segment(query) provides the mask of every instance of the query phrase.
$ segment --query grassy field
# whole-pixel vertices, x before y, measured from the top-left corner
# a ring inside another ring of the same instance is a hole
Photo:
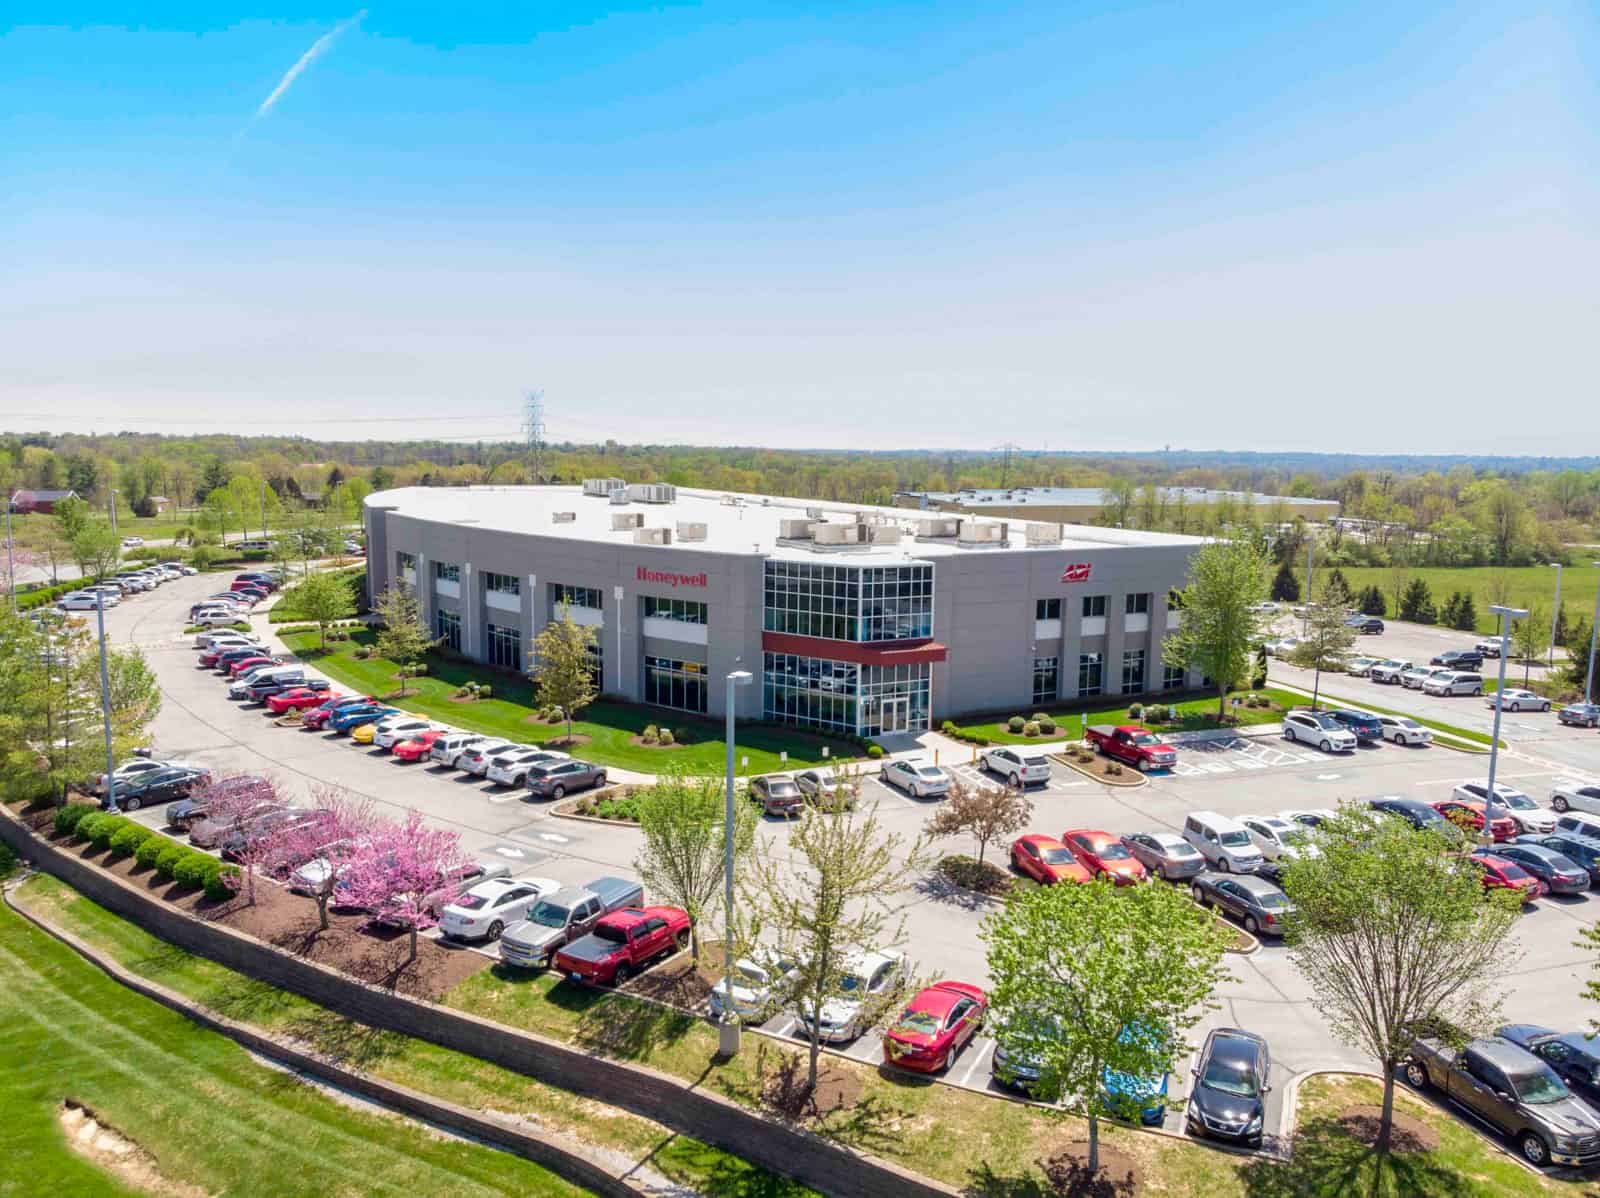
[[[654,774],[674,762],[699,771],[720,773],[724,767],[723,724],[681,712],[597,701],[572,728],[590,739],[576,750],[585,760]],[[429,675],[407,682],[410,693],[394,702],[400,707],[463,729],[497,735],[522,743],[542,743],[565,735],[566,726],[532,722],[534,695],[528,679],[477,669],[472,663],[429,655]],[[824,746],[833,761],[860,755],[856,745],[783,728],[747,725],[738,729],[736,747],[740,756],[749,758],[749,773],[760,773],[781,768],[801,768],[822,762]],[[397,688],[396,663],[379,658],[359,659],[352,654],[356,646],[373,642],[372,634],[361,631],[353,641],[331,643],[328,655],[318,655],[316,633],[293,633],[284,638],[290,649],[339,682],[358,691],[379,696],[391,694]],[[689,732],[689,743],[671,748],[659,748],[631,743],[650,724]],[[469,679],[491,684],[495,698],[467,703],[452,700],[452,693]],[[783,765],[778,754],[788,752],[787,767]]]
[[[1549,565],[1513,568],[1483,567],[1456,568],[1420,567],[1407,571],[1407,578],[1421,578],[1429,586],[1435,606],[1440,607],[1456,590],[1472,594],[1477,615],[1477,631],[1484,634],[1498,631],[1488,608],[1491,603],[1507,602],[1524,608],[1537,599],[1549,619],[1554,604],[1556,571]],[[1600,579],[1600,568],[1585,565],[1564,568],[1561,573],[1562,605],[1570,622],[1591,616]],[[1355,596],[1368,585],[1376,585],[1383,593],[1388,606],[1388,618],[1399,618],[1394,591],[1395,570],[1385,567],[1339,567]],[[1304,594],[1305,570],[1296,572]],[[1318,580],[1325,578],[1327,571],[1319,566],[1315,572]]]
[[[1140,723],[1129,718],[1130,701],[1090,709],[1059,707],[1042,709],[1057,722],[1057,733],[1052,736],[1029,737],[1009,732],[1006,717],[985,722],[958,724],[958,728],[965,733],[984,737],[996,744],[1023,744],[1065,739],[1078,739],[1082,725]],[[1174,703],[1182,718],[1176,724],[1160,724],[1158,731],[1190,731],[1217,727],[1213,720],[1218,704],[1216,695]],[[1245,707],[1241,704],[1238,708],[1228,707],[1229,712],[1237,716],[1242,727],[1277,722],[1282,713],[1267,709]],[[1268,687],[1258,692],[1285,709],[1307,701],[1298,695]],[[1032,710],[1015,713],[1027,717],[1033,714]],[[1241,691],[1234,694],[1241,699],[1250,692]]]
[[[0,1029],[0,1194],[125,1195],[156,1189],[145,1180],[132,1189],[70,1149],[57,1119],[57,1105],[68,1100],[88,1108],[149,1155],[161,1179],[199,1194],[306,1195],[437,1195],[443,1198],[514,1193],[556,1198],[588,1194],[521,1158],[426,1133],[420,1126],[349,1107],[275,1070],[258,1065],[239,1046],[124,988],[8,909],[0,906]],[[170,950],[154,942],[147,947],[156,956]]]

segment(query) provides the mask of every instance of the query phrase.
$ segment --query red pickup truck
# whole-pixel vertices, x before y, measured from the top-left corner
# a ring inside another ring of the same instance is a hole
[[[1131,765],[1142,772],[1152,769],[1168,769],[1177,763],[1177,752],[1145,728],[1135,725],[1112,726],[1089,726],[1086,730],[1087,739],[1102,753]]]
[[[674,906],[626,907],[603,917],[588,934],[562,947],[554,956],[554,969],[573,982],[620,985],[632,974],[658,957],[688,947],[690,935],[690,921],[685,911]]]

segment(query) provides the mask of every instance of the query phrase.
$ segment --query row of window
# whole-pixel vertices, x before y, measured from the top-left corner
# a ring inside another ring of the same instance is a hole
[[[704,714],[707,710],[707,680],[703,664],[646,655],[644,659],[644,701],[648,704]]]
[[[706,603],[692,600],[646,595],[643,599],[643,617],[668,619],[690,624],[705,625],[708,621],[708,609]]]
[[[488,591],[514,596],[520,596],[520,580],[517,576],[484,571],[483,575],[485,588]]]
[[[1060,620],[1062,610],[1062,600],[1058,597],[1035,599],[1035,618],[1039,620]],[[1083,618],[1105,617],[1107,609],[1107,595],[1086,595],[1081,597],[1081,613]],[[1125,614],[1149,614],[1151,593],[1137,593],[1125,594]],[[1167,610],[1172,611],[1179,608],[1178,592],[1170,591],[1167,598]]]
[[[561,583],[549,583],[549,597],[552,608],[558,610],[563,606],[601,610],[603,605],[603,593],[600,588],[577,586]]]
[[[802,726],[873,735],[928,728],[931,701],[931,668],[927,663],[880,667],[769,652],[764,654],[763,707],[764,717]]]

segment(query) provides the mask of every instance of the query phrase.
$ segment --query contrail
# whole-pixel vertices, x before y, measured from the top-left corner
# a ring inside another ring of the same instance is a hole
[[[299,76],[330,49],[341,34],[358,23],[366,16],[367,10],[363,9],[317,39],[312,45],[284,75],[269,95],[258,108],[251,119],[252,124],[270,112]]]

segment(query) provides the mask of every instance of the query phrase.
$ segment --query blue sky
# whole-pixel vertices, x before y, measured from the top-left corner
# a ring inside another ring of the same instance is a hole
[[[246,16],[194,5],[11,2],[0,21],[0,375],[0,427],[142,428],[479,437],[514,435],[522,392],[543,387],[551,437],[819,446],[1340,449],[1557,453],[1600,432],[1593,385],[1600,270],[1599,42],[1593,8],[1579,4],[1358,4],[667,4],[302,7]],[[252,116],[313,44],[344,26],[259,117]]]

